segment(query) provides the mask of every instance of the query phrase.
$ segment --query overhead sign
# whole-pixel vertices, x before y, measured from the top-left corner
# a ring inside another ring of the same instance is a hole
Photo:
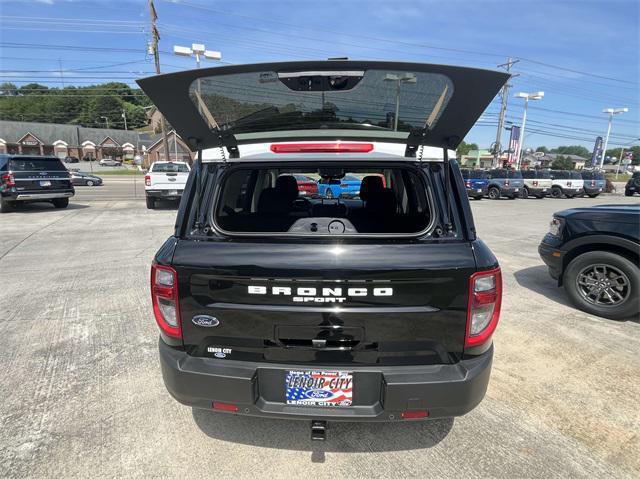
[[[515,163],[519,157],[521,144],[520,139],[520,130],[521,130],[519,126],[512,126],[511,130],[511,134],[509,144],[509,148],[508,163],[511,164]]]
[[[601,136],[598,136],[595,141],[594,147],[591,159],[590,166],[593,167],[599,165],[602,157],[603,139]]]

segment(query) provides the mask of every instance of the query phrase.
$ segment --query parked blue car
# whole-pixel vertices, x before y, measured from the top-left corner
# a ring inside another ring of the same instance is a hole
[[[464,179],[468,197],[480,200],[488,193],[488,187],[489,183],[487,170],[462,169],[462,174]]]
[[[354,198],[358,196],[360,192],[360,188],[362,180],[352,175],[346,175],[341,179],[330,179],[321,178],[318,182],[318,193],[321,197],[330,198]]]
[[[524,184],[523,176],[520,171],[506,168],[502,168],[498,169],[493,169],[488,172],[489,181],[488,190],[488,197],[491,199],[496,200],[503,196],[512,199],[518,198],[521,194]]]
[[[593,171],[595,170],[587,171],[583,170],[581,173],[582,178],[584,181],[584,194],[588,195],[589,197],[593,198],[597,197],[600,193],[604,192],[606,188],[606,180],[603,171]]]

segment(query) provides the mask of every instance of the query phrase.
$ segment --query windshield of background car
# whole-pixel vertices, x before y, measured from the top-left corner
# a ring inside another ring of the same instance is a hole
[[[22,171],[26,172],[35,171],[60,171],[67,172],[67,170],[60,160],[56,159],[30,158],[12,158],[9,163],[9,169],[13,171]]]
[[[409,167],[381,167],[349,166],[341,167],[303,166],[297,167],[287,166],[239,167],[228,172],[222,181],[214,211],[214,225],[227,234],[244,234],[349,235],[372,234],[378,235],[393,234],[411,235],[420,234],[430,229],[433,219],[432,204],[425,179],[417,168]],[[319,188],[317,194],[299,190],[296,179],[299,174],[317,179]],[[346,177],[350,179],[349,184],[344,183]]]
[[[170,163],[157,163],[152,166],[152,172],[157,173],[188,173],[189,170],[186,164]]]
[[[196,80],[191,84],[189,94],[200,114],[210,128],[233,132],[233,134],[286,130],[316,129],[320,128],[407,131],[414,127],[434,126],[446,107],[453,93],[453,84],[447,76],[437,73],[413,72],[370,69],[366,71],[304,72],[291,72],[258,71],[205,77]]]

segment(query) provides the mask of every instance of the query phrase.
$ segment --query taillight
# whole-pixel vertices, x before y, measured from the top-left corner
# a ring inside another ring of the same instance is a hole
[[[273,144],[269,147],[273,153],[359,153],[367,153],[373,150],[373,143],[332,142],[328,142],[326,143],[287,143]]]
[[[465,182],[466,188],[471,188],[471,184],[469,180],[468,180]]]
[[[2,181],[7,187],[11,187],[15,186],[15,178],[12,173],[7,173],[2,175]]]
[[[595,187],[596,183],[595,180],[592,180],[591,182],[591,186],[594,187]]]
[[[537,186],[538,186],[538,181],[536,180],[534,180],[533,179],[532,184],[534,187]]]
[[[178,338],[182,338],[181,327],[181,322],[178,298],[178,277],[176,271],[171,267],[159,265],[153,263],[151,269],[151,288],[153,309],[155,318],[161,330],[167,335],[171,337]]]
[[[490,339],[496,328],[499,319],[502,295],[502,281],[500,268],[475,273],[470,277],[468,310],[465,343],[465,347],[470,347],[482,345]]]
[[[510,181],[508,180],[509,179],[505,180],[505,186],[509,186],[510,185]]]
[[[145,185],[147,186],[151,186],[151,180],[150,175],[146,175],[145,178]]]

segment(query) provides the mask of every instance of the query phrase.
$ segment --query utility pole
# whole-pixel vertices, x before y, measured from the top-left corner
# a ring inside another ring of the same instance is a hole
[[[160,61],[158,47],[158,43],[160,36],[158,32],[156,23],[157,21],[157,15],[153,1],[154,0],[148,0],[149,11],[150,15],[151,30],[152,38],[150,47],[151,47],[154,58],[156,74],[161,74],[160,65]],[[160,120],[163,142],[163,147],[166,161],[170,161],[170,155],[167,137],[165,119],[161,112],[161,116]]]
[[[511,86],[508,80],[503,87],[500,94],[501,96],[501,106],[496,137],[493,150],[494,157],[493,164],[494,168],[498,167],[499,160],[502,148],[501,143],[501,138],[507,107],[508,91]],[[507,62],[497,66],[500,68],[505,68],[508,74],[510,73],[512,65],[520,61],[517,59],[513,60],[510,56]]]
[[[123,108],[122,113],[122,115],[121,115],[124,120],[124,128],[126,132],[128,130],[127,125],[127,121],[126,112]]]

